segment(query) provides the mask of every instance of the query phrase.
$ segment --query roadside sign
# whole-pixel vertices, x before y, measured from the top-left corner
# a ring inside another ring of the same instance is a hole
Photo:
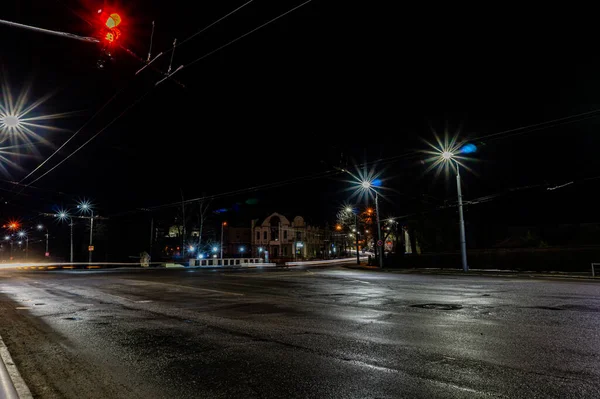
[[[90,246],[88,246],[88,251],[92,252],[93,250],[94,252],[94,246],[92,245]]]
[[[382,246],[383,245],[383,241],[382,240],[378,240],[377,243],[378,246]]]

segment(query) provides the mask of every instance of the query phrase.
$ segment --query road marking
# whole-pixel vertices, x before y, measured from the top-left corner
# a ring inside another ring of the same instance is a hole
[[[168,283],[146,281],[147,283],[152,284],[156,284],[176,287],[179,288],[189,289],[194,290],[198,290],[223,294],[229,295],[240,296],[244,296],[245,294],[233,292],[218,290],[209,289],[197,287],[188,286]],[[134,281],[138,281],[140,280],[136,280]]]
[[[15,309],[19,310],[23,310],[32,309],[31,307],[16,307]]]
[[[154,301],[151,300],[139,300],[141,301],[136,301],[136,303],[149,303]]]
[[[289,277],[304,277],[310,275],[315,275],[315,273],[307,270],[303,273],[299,272],[286,273],[276,272],[265,274],[248,274],[226,273],[221,274],[226,277],[234,277],[257,278],[266,278]]]
[[[369,285],[372,283],[364,281],[360,280],[352,279],[348,279],[344,278],[344,280],[357,282],[365,284],[369,284]]]

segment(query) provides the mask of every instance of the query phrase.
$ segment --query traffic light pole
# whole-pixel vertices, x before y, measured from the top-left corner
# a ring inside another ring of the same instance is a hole
[[[0,19],[0,24],[1,24],[16,28],[24,29],[37,32],[42,33],[58,36],[65,38],[73,39],[93,43],[100,43],[99,39],[91,37],[80,36],[65,32],[55,31],[37,27]]]

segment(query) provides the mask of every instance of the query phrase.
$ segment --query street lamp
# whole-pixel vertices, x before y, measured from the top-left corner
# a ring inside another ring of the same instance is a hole
[[[73,263],[73,224],[72,219],[70,215],[64,211],[60,211],[56,216],[57,217],[61,220],[69,220],[70,230],[70,263]]]
[[[355,227],[351,229],[353,233],[358,231],[358,220],[357,216],[358,214],[358,210],[351,207],[346,207],[345,210],[348,213],[352,213],[354,216]],[[357,265],[360,265],[359,244],[359,234],[356,234],[356,238],[355,242],[356,246],[356,257]]]
[[[8,235],[3,238],[7,241],[10,241],[10,255],[9,260],[12,260],[13,248],[13,240],[12,242],[10,235],[9,237]]]
[[[458,202],[459,214],[460,240],[461,256],[463,271],[467,272],[469,269],[467,261],[465,225],[464,220],[462,192],[461,186],[460,165],[468,170],[470,169],[459,160],[467,159],[460,154],[468,154],[476,152],[477,148],[474,144],[469,143],[464,145],[457,143],[455,138],[448,142],[447,138],[444,142],[437,138],[438,146],[428,143],[434,151],[425,151],[433,156],[427,160],[433,162],[426,171],[439,167],[438,174],[440,169],[445,166],[446,173],[455,168],[456,172],[456,178]]]
[[[93,229],[94,213],[92,207],[90,203],[86,201],[83,201],[76,207],[87,213],[89,211],[91,215],[90,218],[90,232],[88,252],[89,254],[88,258],[88,262],[91,264],[92,260],[93,246]]]
[[[222,222],[221,227],[221,233],[220,250],[220,254],[221,264],[223,261],[223,235],[224,227],[227,226],[227,222]]]
[[[371,191],[375,193],[375,209],[377,225],[377,252],[379,255],[379,264],[380,268],[383,268],[383,245],[379,245],[381,239],[380,214],[378,204],[378,196],[379,194],[375,187],[381,187],[381,180],[377,179],[372,180],[364,180],[360,183],[363,189]]]
[[[466,244],[466,237],[464,220],[463,207],[462,192],[461,188],[460,167],[459,163],[455,158],[455,154],[450,151],[443,151],[441,154],[442,161],[448,163],[453,163],[456,169],[456,178],[459,214],[460,241],[461,255],[463,271],[467,272],[469,270],[467,261]]]
[[[49,237],[48,230],[46,227],[45,231],[46,229],[45,239],[46,237],[45,243],[46,241],[45,250],[45,256],[49,256],[46,254],[49,254]],[[44,229],[44,226],[40,224],[37,227],[38,230],[40,230]]]
[[[28,258],[28,236],[24,231],[20,231],[18,234],[18,236],[23,238],[24,237],[26,241],[25,258],[27,262]]]

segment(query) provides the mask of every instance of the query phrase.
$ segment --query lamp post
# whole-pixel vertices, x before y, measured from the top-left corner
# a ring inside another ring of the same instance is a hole
[[[49,237],[48,230],[46,227],[45,242],[45,254],[48,254],[49,252]],[[37,229],[40,230],[44,229],[44,226],[40,224],[40,225],[37,226]]]
[[[61,220],[65,220],[67,219],[69,220],[70,230],[70,263],[73,263],[73,224],[72,219],[70,215],[64,211],[60,211],[56,216]]]
[[[18,234],[18,236],[23,238],[24,237],[26,242],[25,255],[26,262],[28,259],[28,236],[25,231],[20,231]]]
[[[10,250],[9,261],[12,260],[13,247],[13,243],[10,236],[6,235],[8,236],[5,236],[5,241],[9,241],[10,243]]]
[[[464,218],[463,208],[462,191],[461,187],[460,166],[458,162],[454,159],[455,155],[452,151],[444,151],[441,155],[442,159],[446,162],[453,162],[456,169],[456,174],[457,194],[458,198],[459,218],[460,240],[461,256],[463,271],[467,272],[469,270],[467,261],[466,244],[466,238]]]
[[[361,184],[363,189],[371,191],[375,193],[375,207],[377,227],[377,251],[379,259],[379,267],[383,269],[383,245],[380,246],[379,243],[381,240],[380,214],[379,210],[378,201],[378,191],[373,187],[377,187],[381,186],[381,182],[378,178],[370,181],[365,179]]]
[[[355,242],[356,246],[356,255],[357,265],[360,265],[359,246],[358,222],[357,214],[358,214],[357,210],[354,209],[350,207],[345,208],[346,212],[353,213],[354,215],[355,228],[356,238]]]
[[[88,262],[91,263],[92,262],[93,244],[93,231],[94,213],[91,204],[87,202],[81,202],[77,207],[85,212],[89,211],[91,215],[90,218],[90,232],[89,241],[88,254],[89,252],[88,258]]]
[[[224,228],[227,224],[227,222],[222,222],[221,228],[221,232],[220,249],[220,254],[221,264],[223,261],[223,236]]]

